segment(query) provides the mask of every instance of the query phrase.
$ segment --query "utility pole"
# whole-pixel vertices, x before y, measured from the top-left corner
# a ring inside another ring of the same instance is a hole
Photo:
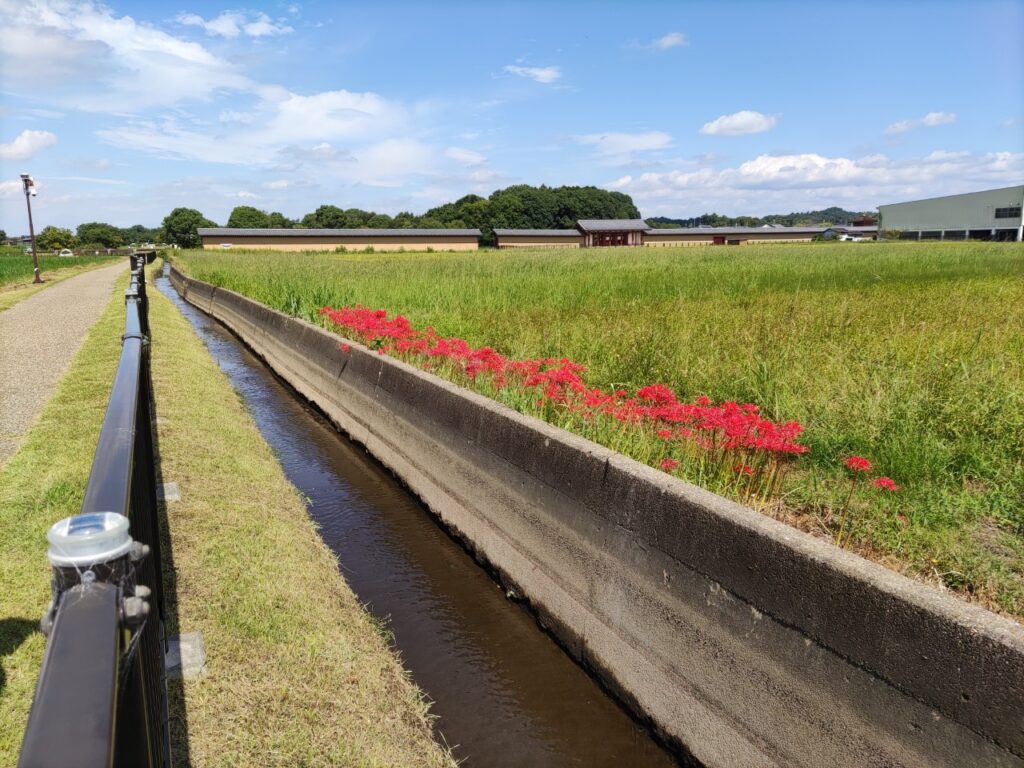
[[[30,175],[25,172],[20,175],[23,182],[26,199],[30,232],[32,254],[34,270],[34,278],[33,283],[38,284],[42,283],[38,260],[31,207],[31,197],[37,196],[34,182]]]

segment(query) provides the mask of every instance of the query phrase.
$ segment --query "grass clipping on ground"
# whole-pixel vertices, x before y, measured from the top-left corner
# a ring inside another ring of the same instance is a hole
[[[162,479],[179,483],[182,501],[168,505],[165,573],[173,605],[168,633],[201,632],[206,648],[206,672],[200,678],[170,684],[172,744],[176,765],[328,765],[405,766],[454,765],[454,761],[432,738],[426,700],[401,667],[383,634],[340,576],[337,564],[231,385],[176,308],[155,290],[151,290],[152,353]],[[35,627],[49,597],[49,576],[45,558],[45,530],[55,519],[77,512],[118,356],[123,310],[116,299],[97,323],[36,428],[0,474],[0,578],[6,587],[0,594],[0,765],[15,762],[43,651],[43,639]]]

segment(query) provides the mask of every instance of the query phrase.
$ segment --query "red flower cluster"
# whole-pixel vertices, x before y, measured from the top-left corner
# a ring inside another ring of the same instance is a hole
[[[900,487],[890,478],[885,476],[881,476],[874,480],[873,485],[878,488],[892,492],[900,491]]]
[[[872,465],[868,459],[860,456],[851,456],[845,460],[845,466],[852,471],[857,472],[865,472],[870,471]]]
[[[474,381],[484,376],[496,389],[512,386],[538,392],[537,406],[554,405],[587,419],[603,416],[647,430],[671,445],[695,445],[721,460],[728,454],[739,454],[737,476],[750,476],[782,457],[804,453],[808,449],[797,441],[804,428],[795,421],[775,422],[760,415],[758,406],[730,401],[715,405],[707,396],[700,396],[691,403],[680,402],[673,390],[664,384],[652,384],[639,388],[633,396],[623,389],[610,391],[588,386],[583,378],[585,367],[568,359],[543,358],[520,360],[507,358],[490,347],[474,348],[462,338],[439,336],[432,327],[416,330],[404,316],[389,317],[386,311],[350,305],[339,309],[324,307],[319,313],[377,351],[422,360],[425,367],[434,367],[432,363],[444,363]],[[669,457],[659,463],[668,472],[680,466],[677,459]]]
[[[855,473],[866,473],[870,471],[872,467],[871,461],[863,457],[854,455],[847,458],[844,462],[845,467]],[[884,476],[880,476],[872,481],[872,485],[877,488],[891,492],[895,492],[901,489],[891,478]]]

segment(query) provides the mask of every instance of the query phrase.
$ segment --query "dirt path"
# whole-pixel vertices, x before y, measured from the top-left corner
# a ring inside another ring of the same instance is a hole
[[[15,452],[82,343],[86,334],[110,299],[116,278],[128,267],[126,258],[122,263],[89,271],[55,284],[23,300],[0,314],[0,465]]]

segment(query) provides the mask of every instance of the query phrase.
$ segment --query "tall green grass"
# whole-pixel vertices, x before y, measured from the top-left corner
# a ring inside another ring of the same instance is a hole
[[[1018,616],[1024,611],[1024,249],[1015,243],[901,243],[749,245],[739,248],[701,248],[499,251],[459,254],[357,254],[254,252],[185,252],[176,258],[190,275],[249,295],[283,311],[319,322],[319,307],[360,303],[407,315],[411,322],[519,357],[567,356],[588,366],[588,382],[599,387],[632,389],[654,382],[669,384],[685,399],[699,395],[757,403],[773,419],[797,419],[807,427],[804,442],[811,448],[787,476],[781,497],[762,510],[812,531],[833,535],[851,485],[841,461],[851,454],[863,455],[904,488],[894,495],[859,487],[851,505],[851,546],[869,556]],[[573,423],[569,414],[546,412],[538,414],[645,461],[656,461],[651,445],[595,425]],[[513,392],[489,393],[515,407],[533,413],[531,400]]]
[[[23,248],[5,247],[0,247],[0,287],[32,280],[33,274],[33,263],[31,254],[26,254]],[[85,255],[72,258],[63,258],[53,255],[39,255],[39,262],[40,269],[45,278],[46,273],[74,266],[79,266],[124,259],[124,256],[108,256],[104,254],[89,256]]]

